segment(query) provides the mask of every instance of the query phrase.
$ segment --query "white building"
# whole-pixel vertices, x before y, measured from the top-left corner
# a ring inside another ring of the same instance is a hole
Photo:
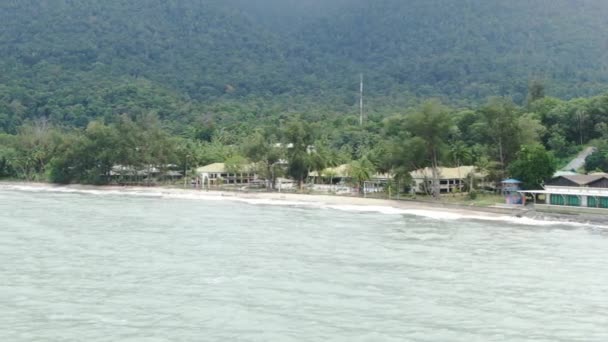
[[[532,195],[535,203],[540,206],[545,205],[551,207],[567,207],[604,209],[608,209],[608,175],[600,173],[601,174],[581,175],[567,175],[554,178],[545,185],[544,190],[519,191],[524,195]]]
[[[237,184],[249,184],[258,180],[258,175],[253,164],[244,165],[240,171],[241,172],[229,172],[229,171],[224,163],[213,163],[196,169],[196,172],[202,184],[206,186],[212,185]]]

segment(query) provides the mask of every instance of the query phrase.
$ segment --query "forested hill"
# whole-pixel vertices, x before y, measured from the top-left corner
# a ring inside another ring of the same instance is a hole
[[[3,2],[0,9],[2,58],[4,63],[11,63],[19,68],[38,70],[55,67],[64,72],[98,72],[117,77],[147,78],[165,86],[178,90],[195,97],[216,96],[224,93],[226,85],[232,84],[244,94],[251,93],[249,87],[265,85],[258,77],[284,69],[277,39],[237,11],[213,1],[180,0],[176,1],[152,0],[123,1],[59,0],[37,1],[25,0],[12,2]]]
[[[365,73],[368,101],[399,108],[411,98],[439,97],[450,103],[480,102],[493,95],[512,96],[516,102],[524,102],[530,79],[541,79],[547,86],[547,94],[567,98],[600,93],[608,88],[608,43],[606,39],[608,3],[602,0],[516,0],[512,1],[476,0],[336,0],[332,1],[258,0],[8,0],[0,3],[0,127],[6,130],[33,116],[46,116],[83,126],[91,116],[108,116],[127,109],[142,98],[171,97],[176,108],[160,108],[156,110],[189,113],[188,107],[212,103],[261,101],[261,108],[291,108],[303,103],[329,107],[337,111],[349,111],[355,107],[358,73]],[[57,114],[57,108],[72,108],[66,113]]]
[[[389,93],[399,89],[407,89],[421,96],[445,95],[450,98],[478,99],[493,95],[512,95],[517,102],[524,99],[529,78],[545,79],[551,94],[562,97],[586,95],[604,88],[603,84],[608,80],[607,59],[607,17],[608,3],[604,1],[538,0],[527,1],[447,0],[380,0],[363,2],[340,14],[325,18],[303,29],[296,41],[308,46],[307,50],[322,52],[315,64],[325,60],[335,65],[345,61],[352,64],[351,70],[360,69],[372,77],[372,88],[380,93]]]

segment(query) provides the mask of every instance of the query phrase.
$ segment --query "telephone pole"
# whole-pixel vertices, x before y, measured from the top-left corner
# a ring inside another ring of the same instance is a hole
[[[364,125],[363,124],[363,92],[364,88],[363,81],[363,75],[361,72],[360,77],[360,99],[359,103],[360,115],[360,126]]]

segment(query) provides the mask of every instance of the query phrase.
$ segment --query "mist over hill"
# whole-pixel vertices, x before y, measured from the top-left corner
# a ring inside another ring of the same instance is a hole
[[[1,2],[0,10],[0,126],[5,128],[17,121],[36,116],[56,116],[54,106],[69,108],[79,105],[83,113],[66,115],[66,121],[83,125],[90,117],[111,115],[125,109],[115,104],[131,92],[153,96],[170,96],[180,103],[177,107],[224,102],[239,103],[257,102],[263,108],[291,108],[303,104],[328,107],[338,111],[352,111],[356,106],[359,73],[365,74],[367,99],[372,103],[400,107],[412,99],[438,97],[449,103],[478,103],[490,96],[509,96],[519,103],[524,102],[530,80],[539,79],[545,84],[549,95],[568,98],[598,94],[608,88],[607,2],[599,0],[575,1],[570,0],[498,1],[472,0],[336,0],[332,1],[258,0],[106,0],[22,0]],[[92,103],[105,104],[105,109],[91,108]]]

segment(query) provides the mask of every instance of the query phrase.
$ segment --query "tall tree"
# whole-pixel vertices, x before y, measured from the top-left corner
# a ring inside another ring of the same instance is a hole
[[[431,192],[434,198],[438,198],[440,193],[439,174],[439,167],[441,160],[441,150],[449,136],[452,125],[449,114],[449,108],[436,101],[429,101],[422,105],[420,109],[408,117],[406,123],[406,127],[413,137],[415,137],[423,141],[426,147],[426,158],[432,170],[432,186]]]
[[[255,132],[247,141],[244,148],[245,154],[249,159],[255,163],[258,168],[258,171],[268,180],[267,185],[268,188],[274,190],[276,186],[276,180],[282,171],[280,163],[284,155],[284,147],[276,138],[270,130],[262,129]]]
[[[347,172],[349,176],[357,186],[360,191],[363,191],[364,186],[364,182],[369,180],[373,177],[375,170],[373,163],[366,157],[364,157],[359,160],[352,161],[348,166]]]
[[[544,83],[540,80],[539,79],[535,79],[530,82],[530,83],[528,87],[528,95],[527,100],[528,104],[530,104],[536,101],[545,97],[545,87]]]
[[[601,150],[597,150],[586,158],[585,163],[585,170],[588,172],[600,171],[603,172],[608,172],[608,156],[606,152]]]
[[[287,147],[287,156],[289,165],[287,171],[288,175],[290,176],[298,182],[298,188],[302,188],[304,182],[309,172],[313,166],[312,159],[310,155],[312,144],[314,140],[313,133],[309,125],[299,120],[293,120],[288,123],[284,131],[284,142]]]
[[[463,164],[471,160],[472,154],[469,148],[461,141],[456,141],[451,144],[449,151],[449,155],[451,160],[456,167],[461,167]]]
[[[13,148],[6,146],[0,146],[0,178],[6,178],[15,176],[15,170],[13,164],[16,157],[17,153]]]
[[[449,153],[450,158],[451,158],[453,163],[455,164],[458,169],[458,178],[462,179],[461,169],[462,163],[470,160],[472,156],[470,149],[462,142],[458,141],[459,142],[454,142],[450,148]],[[466,176],[468,175],[463,175]]]
[[[509,167],[509,172],[513,177],[523,181],[523,186],[527,189],[537,189],[541,187],[544,182],[552,177],[556,170],[555,161],[552,154],[546,150],[543,146],[538,144],[536,145],[529,145],[523,146],[517,154],[517,158]]]
[[[519,134],[517,122],[517,118],[518,110],[516,106],[510,99],[500,98],[491,98],[487,104],[479,109],[482,120],[477,124],[479,129],[483,131],[488,140],[494,148],[495,153],[500,164],[503,175],[508,164],[516,154],[520,145],[519,142]]]

